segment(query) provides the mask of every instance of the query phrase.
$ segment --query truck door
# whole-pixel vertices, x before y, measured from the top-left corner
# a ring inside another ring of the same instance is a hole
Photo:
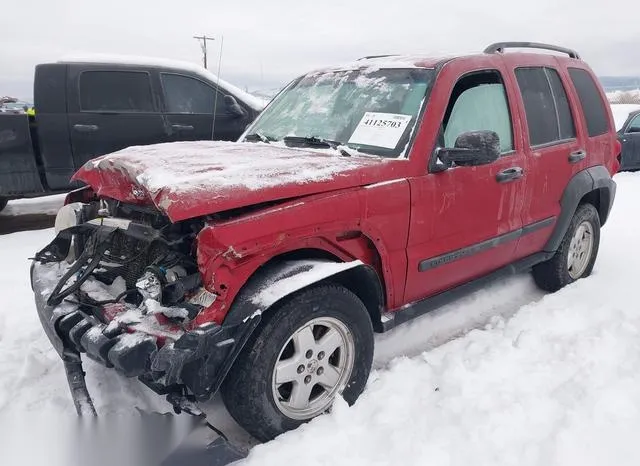
[[[131,146],[166,142],[168,137],[162,115],[159,109],[158,100],[152,89],[151,78],[149,71],[128,67],[104,67],[89,68],[71,67],[68,92],[69,100],[69,124],[74,162],[76,170],[90,159]]]
[[[630,119],[630,121],[622,128],[620,140],[622,144],[622,151],[621,170],[636,169],[640,168],[640,112]]]
[[[197,140],[220,140],[235,141],[241,135],[249,121],[247,112],[243,115],[235,113],[226,105],[225,94],[217,90],[209,83],[194,77],[172,72],[161,72],[160,77],[163,90],[165,115],[171,135],[170,140],[174,141]]]

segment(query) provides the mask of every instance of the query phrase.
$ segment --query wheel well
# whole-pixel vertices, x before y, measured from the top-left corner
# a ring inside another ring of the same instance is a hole
[[[343,286],[352,292],[363,302],[369,313],[373,327],[376,332],[383,332],[381,317],[385,303],[383,287],[379,276],[373,269],[360,267],[337,274],[317,283],[324,283],[329,282]],[[342,262],[338,257],[324,250],[307,248],[296,250],[279,255],[269,260],[265,265],[270,265],[285,260],[325,259],[335,262]]]
[[[598,188],[591,191],[584,195],[580,200],[579,205],[587,203],[591,204],[595,207],[598,212],[601,225],[605,224],[608,217],[608,211],[610,203],[609,200],[610,195],[609,191],[605,188]]]
[[[343,286],[355,294],[363,303],[367,309],[375,332],[383,332],[381,318],[385,302],[384,288],[381,280],[374,267],[363,265],[348,269],[313,283],[313,285],[324,283],[331,283]],[[238,295],[225,320],[233,323],[251,314],[254,310],[250,303],[251,295],[260,289],[278,267],[279,263],[286,261],[317,259],[335,262],[343,262],[340,258],[324,250],[310,248],[292,251],[273,257],[260,267],[246,283]],[[298,290],[282,298],[278,302],[291,298],[301,290]]]
[[[381,317],[384,307],[384,294],[381,282],[375,270],[369,267],[358,267],[338,274],[327,279],[326,281],[343,286],[355,294],[364,304],[368,311],[374,331],[379,333],[383,332]]]

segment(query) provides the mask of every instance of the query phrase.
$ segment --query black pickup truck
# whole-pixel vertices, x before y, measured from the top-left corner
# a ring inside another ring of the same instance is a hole
[[[210,140],[236,140],[259,113],[266,102],[226,83],[199,66],[181,62],[102,57],[96,58],[82,57],[36,66],[34,85],[35,116],[0,114],[0,211],[10,199],[41,196],[68,191],[77,185],[69,181],[74,172],[90,159],[131,146],[177,141]]]

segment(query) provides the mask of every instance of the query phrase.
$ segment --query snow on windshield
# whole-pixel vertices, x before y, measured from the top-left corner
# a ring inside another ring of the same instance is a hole
[[[337,142],[365,152],[392,157],[404,155],[421,108],[432,76],[432,70],[416,68],[408,69],[368,69],[357,70],[312,72],[290,86],[271,104],[248,130],[247,134],[258,133],[273,140],[281,140],[287,136],[315,137]]]

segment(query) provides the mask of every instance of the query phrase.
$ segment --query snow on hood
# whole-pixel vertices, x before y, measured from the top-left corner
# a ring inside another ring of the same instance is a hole
[[[272,144],[210,141],[168,143],[144,146],[135,146],[89,161],[74,175],[74,179],[90,184],[98,195],[114,198],[126,202],[141,203],[151,201],[173,221],[177,221],[255,204],[384,181],[385,166],[403,161],[373,157],[344,157],[331,152],[288,148]]]

